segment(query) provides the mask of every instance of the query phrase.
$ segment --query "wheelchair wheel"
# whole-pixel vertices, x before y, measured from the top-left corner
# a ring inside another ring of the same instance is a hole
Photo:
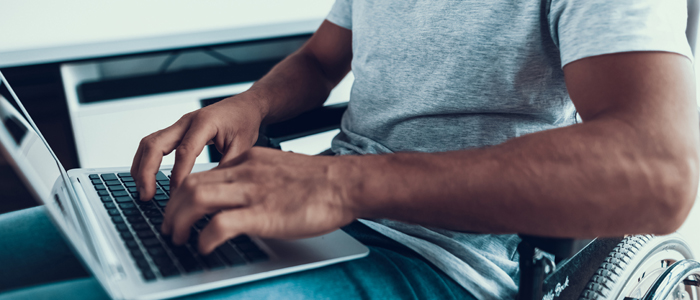
[[[676,262],[693,258],[692,252],[686,242],[677,233],[666,236],[657,236],[647,235],[629,236],[623,239],[612,251],[600,266],[593,277],[588,282],[579,299],[584,300],[612,300],[641,299],[668,268]],[[699,299],[697,294],[690,298],[677,298],[680,299]],[[691,292],[698,293],[694,286]]]

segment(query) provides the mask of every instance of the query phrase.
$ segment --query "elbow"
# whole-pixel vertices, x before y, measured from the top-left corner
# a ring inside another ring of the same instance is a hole
[[[663,163],[664,166],[658,168],[658,172],[652,176],[653,180],[650,184],[655,189],[649,195],[653,197],[647,200],[654,204],[643,209],[650,211],[652,220],[646,224],[650,225],[647,232],[658,235],[664,235],[673,233],[681,227],[688,216],[695,201],[698,190],[699,172],[700,164],[697,151],[692,151],[687,155],[680,155]]]

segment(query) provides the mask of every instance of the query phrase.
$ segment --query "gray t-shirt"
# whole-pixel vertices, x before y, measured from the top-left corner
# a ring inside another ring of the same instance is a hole
[[[475,0],[337,0],[328,17],[329,21],[353,31],[353,53],[352,68],[355,78],[348,109],[343,118],[340,134],[333,140],[332,149],[337,154],[373,154],[406,151],[438,152],[496,145],[512,138],[539,131],[570,125],[575,122],[575,109],[567,93],[562,67],[575,60],[597,55],[631,51],[669,51],[692,57],[685,35],[686,0]],[[519,240],[515,235],[469,234],[386,220],[363,220],[372,228],[410,247],[425,257],[480,299],[511,299],[517,292],[518,270],[516,247]]]

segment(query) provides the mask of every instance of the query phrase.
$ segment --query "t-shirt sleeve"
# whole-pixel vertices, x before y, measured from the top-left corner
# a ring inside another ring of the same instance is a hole
[[[588,57],[606,54],[635,51],[661,51],[677,53],[693,59],[692,53],[685,34],[687,15],[687,0],[551,0],[551,4],[548,19],[552,38],[559,48],[562,67],[571,62]]]
[[[352,30],[352,0],[336,0],[330,12],[326,18],[329,21],[337,25]]]

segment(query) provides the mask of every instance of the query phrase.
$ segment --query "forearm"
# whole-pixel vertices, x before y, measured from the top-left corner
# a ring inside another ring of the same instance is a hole
[[[249,91],[245,92],[246,98],[251,100],[259,108],[263,124],[269,124],[291,118],[309,109],[320,106],[324,103],[332,89],[349,73],[352,56],[352,32],[327,21],[324,21],[316,32],[303,47],[278,64],[266,75],[254,84]]]
[[[303,112],[323,104],[332,89],[339,82],[327,77],[320,63],[311,53],[300,51],[291,55],[277,65],[265,76],[255,83],[251,89],[246,92],[248,97],[253,98],[259,106],[264,124],[279,122],[293,117]]]
[[[683,149],[661,146],[669,139],[660,137],[654,141],[657,146],[649,146],[645,128],[636,129],[618,120],[607,119],[524,136],[494,147],[435,154],[409,153],[369,157],[351,157],[347,194],[360,218],[387,218],[457,230],[498,233],[523,233],[540,235],[572,237],[666,232],[683,220],[688,209],[678,209],[677,205],[688,205],[695,196],[698,164],[696,139],[689,141]]]

